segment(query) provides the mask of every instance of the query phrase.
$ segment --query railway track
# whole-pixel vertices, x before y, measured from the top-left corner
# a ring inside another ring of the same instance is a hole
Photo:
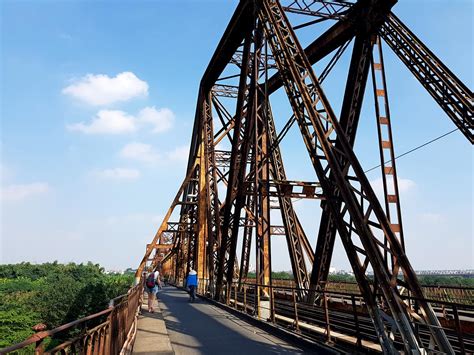
[[[267,302],[268,306],[265,314],[270,314],[269,320],[281,327],[317,341],[329,342],[337,349],[343,352],[379,353],[381,350],[373,324],[365,308],[362,298],[354,294],[334,295],[327,296],[327,309],[322,306],[305,304],[296,300],[294,291],[288,288],[277,288],[273,292],[273,302]],[[468,305],[444,304],[433,304],[434,309],[456,354],[474,354],[474,307]],[[254,288],[249,287],[244,291],[232,290],[230,304],[236,309],[255,316],[258,314],[255,304]],[[418,322],[416,326],[418,335],[423,345],[428,348],[430,341],[430,333],[428,327]],[[397,348],[403,351],[403,342],[399,334],[391,333],[392,338]],[[456,326],[453,306],[457,306],[456,311],[460,321],[461,329]],[[392,329],[389,315],[385,315],[384,323],[388,329]]]
[[[353,312],[338,310],[328,307],[328,317],[330,321],[330,329],[329,333],[336,332],[348,335],[354,338],[368,341],[378,345],[378,339],[371,320],[366,314],[357,311],[357,318]],[[296,305],[298,321],[304,323],[326,329],[326,314],[323,307],[306,305],[301,303]],[[275,299],[275,310],[276,314],[291,319],[295,319],[295,308],[292,302]],[[445,328],[446,334],[456,353],[462,354],[459,338],[455,330]],[[463,334],[464,353],[474,353],[474,334]],[[430,338],[428,329],[420,327],[419,331],[419,335],[424,345],[428,346]],[[300,323],[299,331],[307,333],[308,337],[314,335],[310,327],[302,327]],[[394,334],[394,341],[400,349],[403,349],[403,343],[398,334]],[[282,317],[278,323],[284,326],[288,327],[288,323]],[[384,320],[385,325],[389,328],[391,327],[389,321]],[[290,328],[296,329],[295,323],[292,323]],[[358,345],[362,349],[363,345]],[[277,321],[280,318],[276,317]]]

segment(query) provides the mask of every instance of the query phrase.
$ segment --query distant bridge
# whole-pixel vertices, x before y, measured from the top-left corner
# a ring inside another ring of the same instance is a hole
[[[474,277],[474,270],[472,269],[467,269],[465,270],[424,270],[416,271],[417,276],[418,275],[432,275],[437,276],[435,275],[450,276],[457,276],[470,277]]]
[[[474,269],[458,269],[456,270],[417,270],[416,269],[415,274],[419,276],[453,276],[470,277],[474,277]],[[374,275],[374,274],[375,273],[371,272],[366,273],[371,276]]]

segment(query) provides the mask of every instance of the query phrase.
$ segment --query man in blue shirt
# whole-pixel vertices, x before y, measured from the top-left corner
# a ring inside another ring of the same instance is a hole
[[[187,277],[186,284],[186,285],[189,289],[190,299],[190,301],[194,302],[195,300],[195,294],[198,282],[197,278],[197,274],[195,270],[191,269]]]

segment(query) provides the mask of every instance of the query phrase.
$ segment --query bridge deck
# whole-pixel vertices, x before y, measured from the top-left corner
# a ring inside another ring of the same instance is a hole
[[[280,353],[287,354],[302,354],[303,350],[276,337],[211,304],[199,299],[194,303],[189,303],[187,293],[173,287],[166,287],[159,294],[160,306],[171,344],[175,354],[276,354]],[[144,324],[142,319],[140,325]]]
[[[137,332],[135,343],[133,347],[133,354],[136,355],[157,354],[168,355],[172,355],[173,352],[164,320],[159,305],[156,309],[156,312],[152,314],[147,312],[147,300],[146,297],[142,305],[142,311],[138,321]]]

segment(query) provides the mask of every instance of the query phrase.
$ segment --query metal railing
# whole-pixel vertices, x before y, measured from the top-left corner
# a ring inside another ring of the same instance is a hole
[[[135,338],[138,314],[143,295],[143,286],[141,282],[133,287],[125,294],[111,300],[108,308],[99,312],[60,326],[51,330],[38,332],[22,342],[0,350],[0,354],[17,353],[21,351],[27,351],[38,355],[43,354],[129,354]],[[49,349],[45,349],[46,339],[61,339],[59,344]],[[73,334],[70,338],[66,335]]]
[[[362,296],[351,289],[346,291],[322,290],[315,291],[318,295],[316,304],[310,304],[298,298],[299,294],[307,294],[309,290],[290,286],[274,285],[258,285],[254,282],[243,282],[240,286],[234,281],[229,289],[225,288],[220,301],[233,309],[274,325],[294,332],[301,336],[309,337],[325,343],[338,344],[358,348],[363,351],[381,351],[376,332]],[[439,299],[430,299],[426,300],[431,304],[454,350],[459,354],[474,353],[474,305],[450,302]],[[430,329],[428,325],[417,320],[416,313],[418,309],[418,299],[402,294],[403,301],[413,310],[413,322],[416,332],[424,347],[430,348]],[[389,311],[385,309],[382,313],[384,317],[383,321],[398,348],[403,349],[402,339],[394,327]],[[197,290],[198,294],[205,297],[212,297],[214,288],[207,279],[200,279]],[[182,285],[183,280],[179,280],[178,285]]]
[[[474,306],[474,287],[464,286],[451,286],[429,285],[422,285],[423,293],[427,299],[454,303],[470,305]],[[348,281],[328,281],[325,285],[326,292],[327,291],[339,292],[360,295],[360,290],[357,283]],[[272,279],[273,286],[295,287],[295,284],[293,280],[285,279]],[[402,295],[407,295],[407,290],[401,290]],[[253,282],[253,279],[247,279],[247,282]]]

